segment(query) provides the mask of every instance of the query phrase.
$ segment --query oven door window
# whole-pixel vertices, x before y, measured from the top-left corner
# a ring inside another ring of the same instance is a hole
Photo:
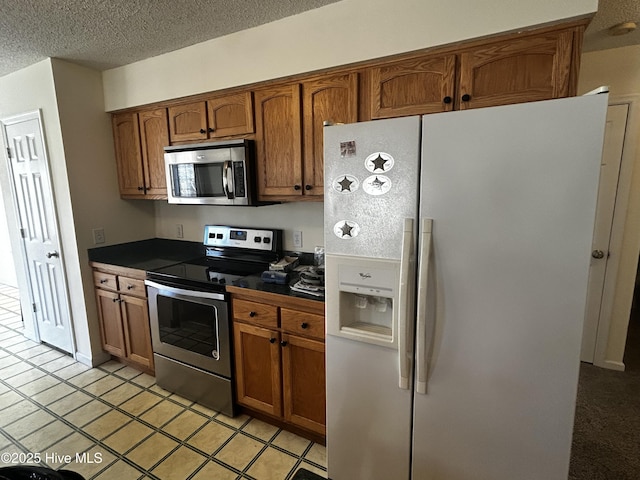
[[[224,162],[219,163],[187,164],[181,164],[171,165],[172,192],[174,197],[226,197],[223,185],[224,169]]]
[[[212,357],[217,360],[219,355],[218,312],[215,306],[184,300],[173,297],[158,295],[157,300],[157,305],[159,329],[159,334],[161,342],[208,357]]]

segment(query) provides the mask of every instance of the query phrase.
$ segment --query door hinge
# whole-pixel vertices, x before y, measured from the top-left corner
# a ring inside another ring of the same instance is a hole
[[[26,237],[26,232],[24,228],[20,228],[20,234],[23,239],[27,238]]]
[[[12,158],[11,153],[11,149],[8,147],[6,147],[8,158],[10,159]]]
[[[36,312],[37,312],[36,304],[34,303],[32,305],[34,314]]]

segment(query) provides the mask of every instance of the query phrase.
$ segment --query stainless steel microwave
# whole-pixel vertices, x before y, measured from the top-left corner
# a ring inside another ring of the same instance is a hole
[[[253,142],[249,140],[232,140],[232,141],[164,147],[164,154],[167,184],[168,202],[179,204],[242,205],[256,205],[253,176]]]

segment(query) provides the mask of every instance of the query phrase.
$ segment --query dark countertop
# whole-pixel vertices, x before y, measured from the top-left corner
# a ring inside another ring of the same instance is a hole
[[[204,255],[204,248],[201,243],[188,241],[154,238],[144,240],[88,249],[88,256],[90,261],[131,268],[148,271],[200,257]]]
[[[324,297],[320,297],[291,290],[289,286],[294,284],[299,279],[297,272],[291,272],[289,282],[285,285],[270,283],[266,283],[261,279],[261,275],[259,274],[247,276],[233,282],[233,286],[254,290],[296,297],[323,302],[324,302]]]
[[[144,240],[88,249],[89,261],[147,271],[156,269],[197,258],[205,255],[204,247],[201,243],[188,241],[155,238]],[[324,302],[324,298],[293,291],[288,287],[297,281],[298,277],[297,273],[291,272],[288,284],[280,285],[262,282],[260,274],[250,275],[234,282],[234,286],[284,295],[297,297]]]

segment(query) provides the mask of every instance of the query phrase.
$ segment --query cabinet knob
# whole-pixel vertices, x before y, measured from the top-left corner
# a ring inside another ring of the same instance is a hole
[[[108,279],[100,279],[99,283],[102,284],[107,283],[108,281]]]
[[[200,129],[199,131],[201,134],[205,134],[208,132],[204,129]]]
[[[132,285],[127,285],[127,290],[130,290],[134,288],[134,286]]]
[[[143,191],[144,189],[144,187],[140,186],[138,187],[137,188],[138,191]]]
[[[450,104],[452,101],[452,97],[450,96],[445,96],[443,99],[443,103],[448,104]]]
[[[256,312],[254,311],[250,311],[249,314],[250,317],[254,317],[256,316]]]
[[[297,184],[293,186],[294,190],[301,190],[301,186]]]
[[[282,347],[286,347],[288,343],[288,342],[283,340],[283,341],[280,342],[280,344]]]
[[[308,324],[307,322],[303,322],[301,325],[302,330],[303,329],[307,329],[308,328]]]
[[[207,131],[210,133],[214,132],[214,129],[210,127],[208,127]]]
[[[113,297],[112,302],[116,303],[114,302],[118,302],[118,298],[114,298]]]
[[[272,345],[273,344],[276,342],[276,338],[270,338],[269,341]]]
[[[471,98],[472,97],[468,94],[464,94],[463,96],[462,94],[461,100],[464,102],[468,102]]]
[[[307,184],[306,186],[305,184],[305,190],[309,191],[310,190],[313,188],[312,185]]]

